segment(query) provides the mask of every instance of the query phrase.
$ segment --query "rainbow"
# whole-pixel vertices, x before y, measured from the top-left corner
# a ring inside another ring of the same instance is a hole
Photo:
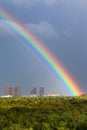
[[[3,23],[5,26],[6,27],[16,35],[18,39],[20,39],[23,43],[24,44],[32,48],[32,49],[36,54],[37,52],[37,55],[41,57],[42,61],[43,59],[44,61],[50,69],[55,74],[58,79],[60,79],[66,88],[67,89],[69,90],[69,94],[70,92],[73,96],[77,96],[82,94],[83,93],[80,87],[79,86],[69,73],[65,70],[64,66],[60,63],[61,62],[57,60],[49,50],[45,47],[41,41],[36,38],[33,34],[26,29],[25,28],[24,26],[20,24],[20,23],[7,13],[4,9],[0,9],[0,17],[4,19],[3,21],[4,21]]]

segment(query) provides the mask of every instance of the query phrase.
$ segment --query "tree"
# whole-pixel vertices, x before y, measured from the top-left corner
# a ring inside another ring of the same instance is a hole
[[[47,123],[43,122],[42,125],[42,126],[41,130],[51,130],[50,125]]]

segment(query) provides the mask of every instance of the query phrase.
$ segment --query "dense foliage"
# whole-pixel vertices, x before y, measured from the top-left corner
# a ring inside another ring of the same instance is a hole
[[[83,96],[84,97],[44,97],[22,98],[0,98],[0,130],[87,130],[87,97]]]

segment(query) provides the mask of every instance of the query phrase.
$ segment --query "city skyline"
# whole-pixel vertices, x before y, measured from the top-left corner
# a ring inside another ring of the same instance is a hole
[[[27,92],[24,96],[23,91],[20,85],[20,87],[18,86],[4,86],[3,92],[0,91],[0,96],[7,97],[11,97],[9,96],[15,97],[19,97],[26,96],[24,97],[28,96],[32,97],[37,96],[61,96],[58,92],[54,93],[49,93],[51,92],[47,93],[44,87],[38,87],[40,88],[35,87],[31,87],[33,88],[29,91],[27,91]]]

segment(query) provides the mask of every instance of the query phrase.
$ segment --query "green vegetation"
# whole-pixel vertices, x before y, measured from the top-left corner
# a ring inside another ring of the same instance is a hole
[[[46,97],[20,98],[0,98],[0,130],[87,130],[87,96],[82,96],[80,97]]]

